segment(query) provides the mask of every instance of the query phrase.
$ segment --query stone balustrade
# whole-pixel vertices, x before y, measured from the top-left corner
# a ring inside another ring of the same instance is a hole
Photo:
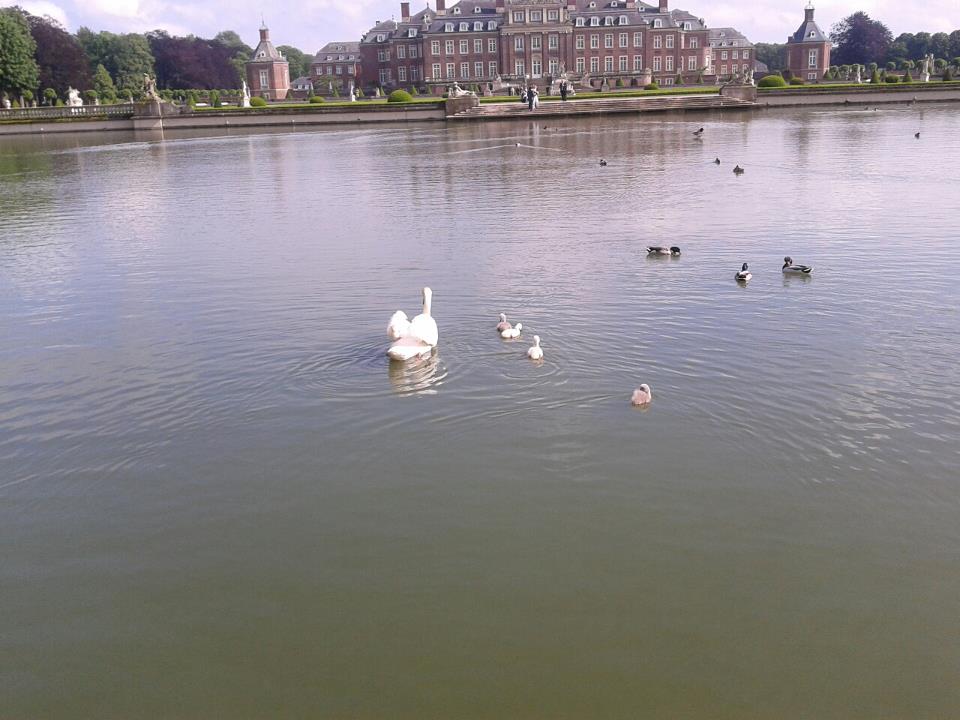
[[[122,103],[124,104],[50,107],[23,108],[17,109],[0,109],[0,120],[26,121],[41,120],[54,120],[62,118],[82,118],[101,119],[105,117],[110,118],[129,118],[135,116],[137,106],[133,103]]]

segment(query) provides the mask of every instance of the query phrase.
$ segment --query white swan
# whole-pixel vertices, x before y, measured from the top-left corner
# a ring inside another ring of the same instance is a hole
[[[499,318],[500,320],[496,327],[498,333],[502,332],[507,329],[510,329],[512,326],[507,320],[505,313],[500,313]]]
[[[631,399],[631,404],[635,406],[641,406],[649,404],[652,399],[652,392],[649,386],[644,383],[634,390]]]
[[[500,334],[503,339],[515,339],[520,337],[522,328],[522,323],[516,323],[518,324],[514,327],[503,330]]]
[[[431,315],[432,290],[428,287],[424,287],[422,292],[423,298],[423,306],[422,313],[414,317],[410,323],[406,334],[398,339],[387,351],[387,355],[393,360],[407,360],[417,357],[428,355],[438,342],[438,329],[435,321]]]
[[[812,271],[813,267],[802,265],[794,265],[791,257],[788,256],[784,258],[784,264],[781,271],[785,274],[802,274],[809,275]]]
[[[747,283],[752,277],[752,273],[749,272],[748,267],[748,263],[744,262],[742,266],[742,269],[735,274],[735,279],[739,282]]]
[[[392,340],[398,340],[405,335],[409,333],[410,323],[405,312],[398,310],[391,317],[387,329],[387,335]]]
[[[543,360],[543,351],[540,345],[540,337],[536,334],[533,339],[535,344],[527,350],[527,356],[532,360]]]

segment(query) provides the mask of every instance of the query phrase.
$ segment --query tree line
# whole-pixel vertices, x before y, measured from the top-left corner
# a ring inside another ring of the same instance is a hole
[[[929,54],[934,56],[937,67],[960,66],[960,29],[949,33],[903,33],[895,38],[885,24],[860,11],[851,14],[831,27],[830,37],[834,44],[830,60],[838,65],[868,65],[872,63],[889,68],[909,69]],[[755,59],[764,63],[773,71],[786,68],[786,43],[756,43],[755,48]]]
[[[81,27],[76,33],[70,33],[53,18],[35,16],[18,7],[0,9],[0,95],[27,103],[55,104],[64,100],[69,86],[84,91],[88,98],[105,102],[126,101],[139,98],[143,90],[145,74],[155,77],[158,89],[167,91],[205,90],[238,88],[244,76],[244,66],[254,52],[234,31],[224,30],[210,40],[194,36],[172,36],[161,29],[144,34],[132,33],[118,34]],[[278,46],[289,63],[292,78],[308,74],[312,57],[292,46]]]

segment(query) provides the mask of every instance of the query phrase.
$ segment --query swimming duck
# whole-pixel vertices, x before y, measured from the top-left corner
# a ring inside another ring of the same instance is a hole
[[[721,163],[721,162],[719,158],[720,157],[716,157],[714,162],[716,165],[720,165]]]
[[[675,257],[682,255],[679,246],[664,247],[666,246],[648,246],[647,249],[648,255],[655,255],[664,256],[669,255]]]
[[[606,167],[608,164],[606,160],[604,159],[600,159],[599,164],[602,167]]]
[[[634,390],[631,399],[631,404],[635,406],[643,406],[649,404],[652,399],[652,392],[649,386],[644,383]]]
[[[496,327],[497,332],[499,333],[503,331],[512,327],[512,325],[507,321],[505,313],[500,313],[499,318],[499,322]]]
[[[522,323],[517,323],[514,327],[503,330],[500,334],[503,339],[515,339],[520,337],[522,328]]]
[[[735,279],[739,282],[747,283],[752,277],[752,273],[749,272],[748,267],[748,263],[744,262],[740,271],[735,274]]]
[[[705,128],[701,127],[698,130],[693,132],[694,136],[699,138],[703,133]]]
[[[739,175],[744,173],[745,172],[744,168],[743,168],[738,165],[737,164],[733,170],[734,174],[735,174]]]
[[[920,138],[920,133],[919,131],[915,133],[915,138],[918,139]]]
[[[438,330],[437,325],[431,313],[432,290],[428,287],[424,287],[422,291],[423,304],[421,313],[413,318],[405,334],[392,344],[386,354],[393,360],[407,360],[428,355],[438,343]]]
[[[784,263],[782,267],[782,272],[785,274],[804,274],[809,275],[812,271],[813,267],[804,265],[794,265],[791,257],[784,257]]]
[[[540,337],[536,334],[533,339],[535,344],[529,348],[527,352],[528,358],[532,360],[543,360],[543,352],[540,346]]]

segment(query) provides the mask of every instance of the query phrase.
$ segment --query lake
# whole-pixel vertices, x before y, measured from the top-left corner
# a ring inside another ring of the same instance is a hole
[[[91,135],[4,139],[0,145],[0,718],[199,718],[940,718],[960,716],[960,290],[960,116],[955,105],[929,105],[637,116],[243,134]],[[433,357],[405,365],[388,362],[385,324],[396,309],[416,314],[422,286],[430,285],[441,339]],[[502,341],[494,330],[500,311],[524,325],[521,340]],[[630,407],[631,390],[646,381],[655,396],[646,410]],[[815,267],[809,278],[783,276],[783,256]],[[680,258],[647,258],[645,246],[676,244]],[[543,364],[524,357],[535,333],[542,338]],[[743,261],[754,276],[745,287],[733,280]]]

